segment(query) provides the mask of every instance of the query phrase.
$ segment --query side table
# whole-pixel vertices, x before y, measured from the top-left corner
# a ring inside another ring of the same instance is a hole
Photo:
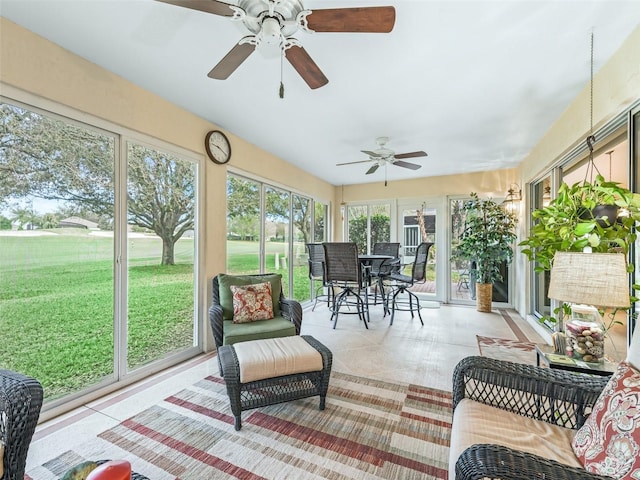
[[[554,353],[554,347],[550,345],[537,345],[536,343],[535,348],[537,360],[537,365],[540,366],[542,361],[548,368],[563,370],[580,373],[603,376],[611,376],[616,370],[618,364],[605,360],[602,362],[593,363],[575,359],[566,355]]]

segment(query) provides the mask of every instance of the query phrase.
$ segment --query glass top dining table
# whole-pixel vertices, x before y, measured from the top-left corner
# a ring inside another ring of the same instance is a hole
[[[363,268],[362,272],[365,288],[365,296],[367,304],[371,299],[368,291],[370,286],[372,286],[372,269],[371,269],[373,262],[380,261],[378,267],[386,260],[391,260],[396,258],[390,255],[372,254],[363,254],[358,256],[359,260]],[[378,294],[382,294],[382,302],[384,306],[384,310],[386,315],[387,307],[386,298],[384,294],[384,288],[379,278],[377,288],[381,289],[381,291],[376,290],[371,294],[374,305],[377,304]]]

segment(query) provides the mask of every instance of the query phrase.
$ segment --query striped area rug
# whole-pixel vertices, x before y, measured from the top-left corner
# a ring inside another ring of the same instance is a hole
[[[385,382],[333,372],[325,411],[318,411],[318,397],[243,412],[243,426],[240,432],[235,431],[223,380],[216,376],[210,376],[143,412],[100,434],[94,441],[73,450],[29,472],[34,480],[56,479],[70,466],[88,459],[128,459],[135,470],[154,480],[257,479],[446,479],[451,413],[451,393],[416,385]]]

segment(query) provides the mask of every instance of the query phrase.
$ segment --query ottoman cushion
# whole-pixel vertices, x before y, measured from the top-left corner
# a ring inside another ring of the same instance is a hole
[[[299,336],[290,336],[290,337],[266,339],[236,343],[234,347],[240,368],[240,382],[244,384],[253,381],[298,373],[303,373],[323,370],[323,362],[322,355],[303,338]]]

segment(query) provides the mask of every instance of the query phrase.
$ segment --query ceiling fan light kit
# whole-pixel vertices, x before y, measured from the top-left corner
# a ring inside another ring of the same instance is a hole
[[[251,54],[257,47],[278,48],[312,90],[327,85],[328,80],[297,39],[291,36],[299,30],[314,32],[389,33],[395,24],[395,8],[391,6],[342,8],[311,10],[305,9],[301,0],[239,0],[237,6],[216,0],[155,0],[160,2],[226,17],[234,21],[241,21],[251,33],[240,40],[207,75],[212,79],[226,80]]]
[[[336,166],[350,165],[359,163],[374,162],[374,164],[366,171],[366,175],[372,174],[376,172],[380,166],[385,166],[385,186],[387,185],[386,176],[386,169],[387,165],[392,165],[415,170],[421,169],[421,165],[404,161],[400,159],[423,157],[429,156],[426,152],[422,151],[409,152],[401,154],[397,154],[392,150],[385,147],[389,140],[389,137],[379,137],[375,140],[379,148],[373,151],[369,150],[361,150],[361,152],[369,156],[369,160],[363,160],[336,164]]]

